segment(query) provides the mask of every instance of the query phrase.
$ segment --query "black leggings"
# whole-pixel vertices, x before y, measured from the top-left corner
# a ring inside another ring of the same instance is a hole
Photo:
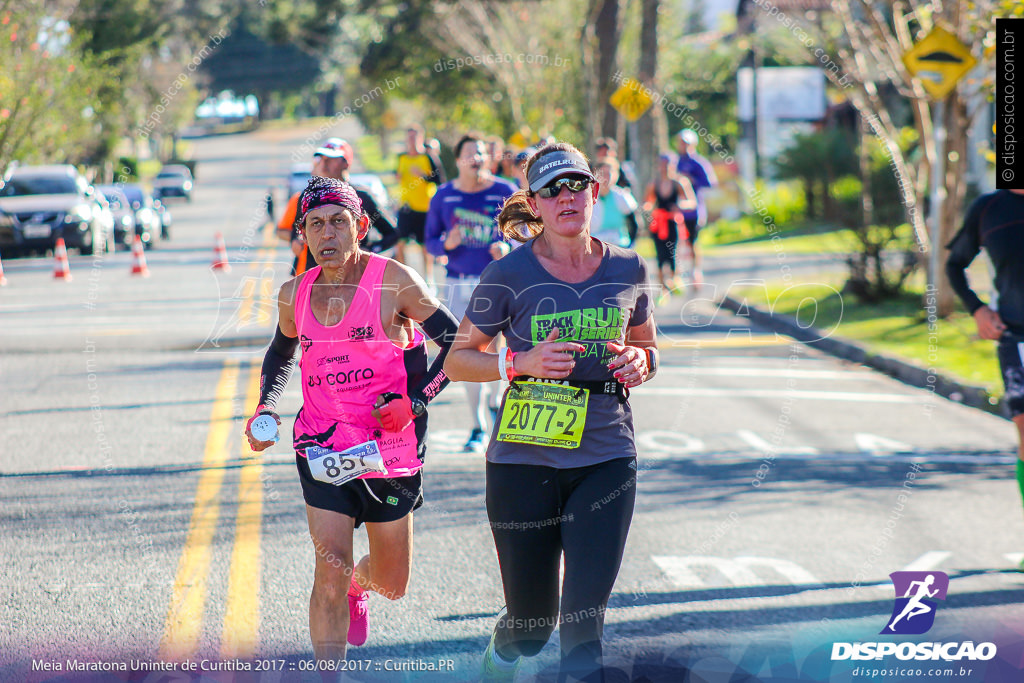
[[[601,680],[601,640],[606,606],[619,570],[635,502],[636,458],[621,458],[586,467],[565,469],[528,465],[486,463],[486,505],[499,560],[508,614],[496,627],[496,647],[503,657],[534,656],[542,649],[557,624],[560,628],[562,658],[560,679],[569,674],[585,680]],[[565,569],[559,610],[558,562],[563,552]]]
[[[679,236],[678,230],[675,221],[671,220],[669,222],[667,239],[663,240],[656,235],[652,235],[655,245],[657,261],[659,269],[665,265],[669,266],[673,275],[676,271],[676,254]]]

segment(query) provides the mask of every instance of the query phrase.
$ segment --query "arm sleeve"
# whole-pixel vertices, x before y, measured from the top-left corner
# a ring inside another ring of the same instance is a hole
[[[444,227],[441,212],[440,192],[431,199],[428,210],[425,225],[425,246],[428,252],[435,256],[442,256],[446,253],[444,247],[443,239]]]
[[[432,363],[423,379],[413,391],[419,397],[427,404],[433,399],[451,382],[443,370],[444,362],[453,343],[457,336],[459,322],[445,306],[441,305],[432,315],[419,325],[425,334],[440,347],[440,352]]]
[[[273,339],[265,355],[261,372],[259,405],[276,412],[276,406],[290,378],[296,362],[295,351],[298,346],[298,337],[286,337],[278,325]]]
[[[946,264],[946,274],[954,290],[963,303],[968,312],[972,314],[984,304],[974,291],[970,288],[965,271],[980,251],[980,219],[988,198],[982,196],[971,205],[966,213],[963,226],[947,247],[950,251]]]

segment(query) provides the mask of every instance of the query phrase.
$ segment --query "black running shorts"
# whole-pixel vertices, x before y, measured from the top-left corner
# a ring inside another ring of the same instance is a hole
[[[339,486],[319,481],[313,478],[306,457],[296,453],[296,462],[305,502],[311,507],[332,511],[354,518],[356,529],[364,522],[376,523],[400,520],[423,504],[421,471],[409,477],[356,479]]]
[[[1024,337],[1007,333],[998,341],[997,352],[1005,389],[1005,399],[1012,418],[1024,413]]]
[[[420,244],[424,244],[425,238],[426,213],[415,211],[406,206],[399,210],[397,218],[397,228],[400,238],[407,241],[412,240]]]

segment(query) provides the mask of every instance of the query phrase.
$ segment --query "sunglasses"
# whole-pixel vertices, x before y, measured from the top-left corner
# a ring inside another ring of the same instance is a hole
[[[534,192],[537,196],[545,199],[557,197],[561,191],[562,187],[567,187],[573,193],[577,193],[582,191],[589,187],[593,181],[586,178],[560,178]]]

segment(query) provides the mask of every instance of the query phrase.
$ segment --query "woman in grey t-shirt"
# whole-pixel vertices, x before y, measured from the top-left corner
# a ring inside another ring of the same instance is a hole
[[[527,244],[484,269],[444,368],[455,381],[511,380],[487,449],[487,508],[501,569],[506,602],[482,661],[485,680],[512,680],[522,656],[537,655],[558,624],[562,651],[561,674],[588,680],[601,679],[601,640],[604,612],[620,566],[635,499],[636,453],[628,390],[651,378],[658,364],[651,294],[645,263],[636,253],[590,237],[590,220],[599,189],[583,154],[567,143],[555,143],[538,150],[527,163],[528,189],[517,192],[506,203],[497,221],[506,236],[521,241],[529,233]],[[485,352],[488,344],[502,332],[509,347],[499,354]],[[565,577],[559,606],[559,560],[564,552]]]

